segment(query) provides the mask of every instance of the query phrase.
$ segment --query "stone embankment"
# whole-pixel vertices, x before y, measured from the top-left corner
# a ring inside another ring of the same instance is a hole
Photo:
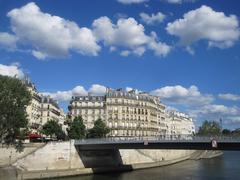
[[[15,167],[12,167],[12,165],[20,159],[21,159],[31,154],[40,148],[41,148],[46,145],[43,143],[36,143],[32,144],[32,143],[30,144],[26,144],[24,149],[21,153],[17,152],[15,148],[11,146],[7,147],[3,145],[0,146],[0,180],[12,180],[16,179],[17,175],[17,171]]]
[[[200,151],[188,150],[138,150],[134,149],[130,150],[124,149],[117,152],[118,156],[111,154],[107,154],[103,152],[92,153],[90,152],[83,155],[75,149],[73,141],[71,142],[61,142],[57,143],[55,142],[49,143],[30,154],[18,160],[11,166],[16,169],[16,175],[17,179],[40,179],[54,177],[72,176],[79,175],[89,174],[101,172],[116,171],[123,171],[147,168],[162,166],[171,164],[179,162],[184,160],[191,159],[195,159],[212,157],[221,155],[221,152]],[[98,166],[98,168],[88,168],[89,164]],[[106,163],[108,162],[113,162],[113,166]],[[94,157],[97,153],[97,162]]]
[[[25,144],[25,147],[23,151],[19,153],[19,151],[18,153],[14,147],[10,146],[9,147],[1,145],[0,148],[0,168],[2,168],[10,165],[14,163],[19,159],[23,158],[30,154],[31,154],[38,149],[46,145],[43,143],[31,143],[29,144]]]

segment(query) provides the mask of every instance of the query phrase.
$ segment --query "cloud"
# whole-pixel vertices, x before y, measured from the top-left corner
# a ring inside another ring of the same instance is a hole
[[[36,57],[37,59],[44,60],[47,56],[48,55],[44,53],[39,51],[33,50],[32,51],[32,55]]]
[[[163,102],[171,104],[176,104],[184,106],[197,106],[211,103],[212,101],[213,103],[214,97],[211,95],[205,94],[201,94],[201,93],[196,86],[193,85],[188,88],[178,85],[174,86],[167,86],[151,91],[150,94],[157,96],[159,96]]]
[[[93,84],[88,91],[90,93],[94,95],[102,95],[106,94],[106,87],[98,84]]]
[[[233,106],[231,107],[219,104],[208,104],[193,110],[190,110],[189,113],[191,116],[196,118],[200,120],[219,120],[220,118],[224,120],[224,124],[237,124],[236,119],[239,119],[240,113],[240,108],[236,106]],[[239,122],[240,124],[240,121]]]
[[[226,94],[220,94],[217,96],[221,99],[225,100],[236,101],[240,100],[240,95],[232,94],[228,93]]]
[[[59,91],[51,93],[49,92],[43,92],[40,94],[44,95],[49,96],[54,99],[60,102],[66,102],[71,100],[72,96],[84,96],[88,94],[84,87],[82,86],[77,86],[71,90],[65,91]]]
[[[240,124],[240,116],[232,116],[234,117],[229,117],[226,119],[224,119],[223,123],[229,125],[235,125],[233,126],[238,125]]]
[[[185,46],[189,46],[195,42],[202,40],[208,40],[208,47],[228,48],[234,45],[234,43],[238,40],[240,35],[238,19],[235,15],[226,16],[223,12],[216,12],[211,8],[204,5],[199,8],[195,10],[189,11],[188,13],[184,14],[182,19],[178,19],[173,22],[167,24],[166,30],[169,34],[174,35],[180,38],[180,43]]]
[[[194,49],[192,47],[188,46],[184,49],[189,53],[189,54],[194,55],[195,53]]]
[[[228,107],[224,105],[210,104],[208,105],[206,105],[202,107],[202,108],[197,111],[198,112],[201,114],[216,115],[237,115],[239,112],[239,108],[235,107]]]
[[[165,56],[170,52],[171,48],[171,47],[166,44],[167,43],[159,42],[156,37],[156,33],[151,33],[151,35],[149,36],[145,34],[145,30],[143,25],[138,23],[134,18],[126,18],[128,19],[120,18],[115,25],[108,17],[104,16],[97,19],[93,22],[93,31],[98,40],[103,42],[105,46],[116,46],[120,47],[124,49],[125,53],[121,54],[125,56],[127,51],[132,51],[128,53],[128,54],[132,53],[141,56],[145,51],[147,49],[153,50],[156,55],[161,56]]]
[[[144,26],[141,26],[143,25],[137,23],[135,19],[133,18],[124,19],[122,18],[118,20],[116,25],[112,23],[110,19],[109,18],[105,16],[106,17],[101,17],[97,19],[93,22],[93,27],[94,33],[98,39],[99,40],[103,40],[106,45],[116,45],[125,47],[132,48],[146,44],[148,41],[148,37],[145,35],[144,30]]]
[[[24,73],[23,72],[20,68],[20,65],[16,63],[10,65],[6,65],[0,64],[0,75],[14,77],[20,78],[20,79],[24,77]]]
[[[153,25],[155,24],[162,23],[164,21],[165,17],[166,17],[163,13],[159,12],[155,14],[152,14],[150,15],[143,12],[141,13],[140,14],[141,20],[145,23],[149,25]]]
[[[134,4],[138,4],[147,2],[150,0],[117,0],[118,2],[126,5]],[[168,3],[175,4],[180,4],[184,2],[194,2],[197,0],[158,0],[160,1],[164,1]]]
[[[166,2],[174,4],[181,4],[182,2],[182,0],[165,0]]]
[[[143,92],[139,90],[131,87],[127,87],[124,89],[128,92],[134,90],[136,94],[140,94],[138,93]]]
[[[106,16],[96,19],[92,24],[92,28],[80,27],[75,22],[67,20],[58,16],[43,12],[33,1],[20,8],[16,8],[8,12],[7,15],[10,19],[10,26],[13,34],[5,32],[0,32],[0,46],[9,49],[22,49],[21,52],[30,52],[35,57],[40,60],[43,60],[47,58],[66,58],[72,51],[82,55],[97,56],[102,47],[97,43],[101,43],[109,47],[111,52],[117,50],[122,55],[126,56],[131,54],[134,55],[141,56],[148,50],[153,51],[156,56],[165,57],[171,50],[171,46],[159,41],[155,32],[151,32],[150,35],[146,35],[144,26],[136,21],[134,18],[119,18],[115,24]],[[159,12],[148,17],[148,14],[141,14],[148,24],[159,22],[165,17]]]
[[[120,53],[121,56],[126,57],[130,55],[132,53],[130,51],[126,50],[122,51]]]
[[[0,32],[0,47],[1,47],[8,50],[12,50],[16,49],[17,46],[16,45],[18,38],[15,36],[11,34],[4,32]]]
[[[41,92],[42,95],[50,96],[52,98],[60,102],[67,102],[71,100],[72,96],[85,96],[89,93],[93,95],[104,95],[106,92],[106,87],[98,84],[93,84],[89,89],[88,91],[82,86],[79,85],[70,90],[63,91],[51,92]]]
[[[116,0],[120,3],[125,4],[127,5],[132,4],[138,4],[150,1],[148,0]]]
[[[197,0],[163,0],[165,1],[172,4],[182,4],[184,2],[192,2],[192,3],[196,1]]]
[[[32,53],[36,58],[40,59],[44,59],[48,57],[54,58],[65,57],[69,54],[69,51],[74,51],[83,55],[87,55],[96,56],[100,50],[100,46],[97,44],[96,39],[93,34],[91,30],[85,27],[80,28],[75,22],[67,20],[57,16],[42,12],[38,6],[33,2],[32,2],[20,8],[17,8],[10,11],[7,15],[10,19],[12,32],[13,31],[21,43],[30,45],[33,49],[32,48]]]

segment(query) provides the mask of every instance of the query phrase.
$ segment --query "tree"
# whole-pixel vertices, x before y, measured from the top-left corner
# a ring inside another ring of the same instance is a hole
[[[54,136],[58,139],[63,136],[63,132],[64,133],[61,128],[61,127],[56,121],[52,120],[48,121],[43,125],[41,132],[46,135],[51,137],[52,138]]]
[[[199,130],[198,134],[201,135],[220,135],[221,133],[221,128],[219,123],[215,121],[210,121],[212,122],[205,120],[202,125],[199,129]]]
[[[223,129],[222,132],[222,134],[226,136],[231,135],[231,130],[227,129]]]
[[[106,136],[110,131],[110,130],[103,121],[99,118],[98,120],[94,122],[94,126],[93,128],[89,130],[88,135],[89,138],[99,138],[106,137]]]
[[[74,118],[72,122],[68,122],[69,129],[66,131],[68,131],[68,135],[70,139],[82,139],[86,137],[86,128],[83,122],[83,120],[81,116],[78,116]]]
[[[0,75],[0,136],[2,143],[4,143],[8,145],[15,145],[16,148],[17,146],[17,150],[21,150],[23,137],[25,136],[24,132],[27,127],[28,123],[27,115],[26,110],[27,105],[30,103],[31,99],[31,95],[26,86],[22,81],[18,79]]]
[[[233,136],[240,136],[240,128],[236,129],[231,132]]]

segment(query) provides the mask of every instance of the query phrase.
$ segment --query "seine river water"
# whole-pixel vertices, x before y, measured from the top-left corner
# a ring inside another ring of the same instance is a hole
[[[142,170],[138,170],[129,172],[105,174],[97,175],[81,176],[69,178],[63,178],[59,180],[226,180],[240,180],[240,152],[233,152],[227,151],[229,152],[224,152],[223,156],[211,159],[195,160],[190,160],[168,166]]]

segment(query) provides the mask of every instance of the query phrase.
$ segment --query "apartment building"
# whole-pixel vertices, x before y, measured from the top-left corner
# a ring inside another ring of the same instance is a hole
[[[26,111],[28,116],[29,124],[30,129],[34,132],[40,129],[43,124],[50,120],[54,120],[58,122],[63,128],[64,131],[67,128],[64,126],[64,122],[66,118],[66,114],[64,113],[63,109],[59,108],[58,103],[48,96],[44,96],[39,94],[36,87],[35,86],[30,80],[27,76],[23,81],[26,85],[28,90],[30,93],[32,97],[30,104],[26,107]]]
[[[103,120],[107,119],[106,118],[106,97],[104,96],[93,96],[90,95],[86,96],[80,96],[72,97],[72,99],[70,102],[69,108],[70,114],[72,121],[76,116],[80,116],[83,118],[86,128],[89,129],[93,127],[95,121],[100,118]]]
[[[192,135],[194,132],[195,134],[195,127],[193,121],[193,119],[187,115],[187,114],[176,111],[171,111],[167,112],[167,114],[168,130],[168,134],[172,135],[174,137],[185,136]]]
[[[39,128],[41,124],[39,120],[41,115],[41,97],[37,91],[37,90],[34,84],[29,81],[29,79],[25,79],[24,82],[26,84],[27,88],[30,93],[32,97],[30,104],[26,107],[26,111],[28,116],[29,124],[29,125],[31,129],[35,130]]]
[[[152,96],[147,93],[138,93],[134,90],[130,91],[125,91],[121,89],[115,90],[108,88],[105,95],[101,96],[80,96],[72,97],[69,107],[70,114],[72,119],[77,116],[81,115],[87,128],[88,129],[93,127],[94,121],[100,118],[104,121],[111,131],[109,135],[112,136],[150,136],[165,135],[167,131],[167,126],[165,116],[165,107],[160,101],[159,97]]]

